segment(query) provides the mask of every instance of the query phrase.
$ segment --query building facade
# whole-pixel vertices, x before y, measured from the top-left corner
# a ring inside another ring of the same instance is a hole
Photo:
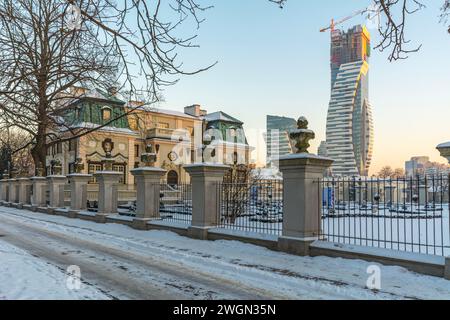
[[[157,160],[155,166],[165,169],[167,173],[164,178],[170,185],[189,182],[189,174],[183,169],[183,165],[202,161],[206,143],[203,138],[206,134],[205,130],[215,122],[209,123],[210,116],[197,105],[186,107],[184,112],[162,109],[146,106],[138,102],[123,102],[114,94],[96,89],[85,91],[73,104],[70,112],[65,117],[65,121],[70,125],[71,131],[66,132],[67,138],[77,129],[94,128],[108,124],[90,133],[64,143],[59,143],[48,149],[47,160],[47,172],[51,174],[52,166],[56,159],[62,166],[62,174],[69,174],[74,172],[76,159],[81,159],[85,166],[83,173],[93,174],[104,169],[103,161],[105,155],[103,144],[105,140],[111,140],[113,147],[112,156],[115,161],[112,170],[124,173],[121,179],[122,189],[134,189],[134,177],[129,170],[143,165],[140,158],[145,149],[146,145],[151,144],[153,152],[157,152]],[[237,122],[235,126],[243,137],[239,143],[233,144],[233,140],[224,139],[220,145],[215,146],[217,154],[225,155],[223,159],[217,158],[222,163],[231,165],[235,152],[244,164],[248,164],[250,148],[247,143],[241,121],[232,118]],[[95,184],[95,176],[90,183]],[[109,123],[113,119],[120,118]]]
[[[441,175],[447,176],[450,172],[450,167],[448,164],[444,164],[433,162],[431,162],[429,156],[417,156],[410,159],[410,160],[405,162],[405,173],[407,177],[415,177],[419,176],[421,177],[425,176],[434,177]]]
[[[369,101],[369,68],[370,44],[370,35],[366,28],[361,26],[357,26],[345,32],[338,30],[332,31],[331,48],[331,96],[328,110],[326,130],[326,152],[334,161],[332,168],[333,175],[342,176],[367,176],[371,163],[373,148],[373,130],[372,107]]]
[[[276,166],[279,159],[279,157],[292,153],[292,149],[290,144],[289,135],[289,131],[297,129],[297,122],[295,119],[291,118],[277,116],[267,115],[266,120],[266,163],[268,167]]]

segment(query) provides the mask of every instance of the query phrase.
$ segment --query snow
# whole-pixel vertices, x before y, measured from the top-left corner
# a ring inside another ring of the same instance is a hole
[[[100,291],[82,282],[80,290],[70,290],[67,286],[67,274],[62,270],[31,255],[24,251],[5,242],[0,239],[0,300],[45,299],[58,299],[62,300],[71,299],[104,299],[108,297]]]
[[[101,125],[96,124],[89,122],[81,122],[74,125],[70,127],[73,129],[77,128],[84,129],[93,129],[100,128],[97,130],[114,133],[116,132],[128,134],[132,135],[136,135],[138,134],[129,129],[125,128],[120,128],[108,126],[101,127]]]
[[[369,211],[363,212],[357,209],[339,211],[334,215],[327,215],[327,210],[324,209],[324,218],[322,221],[322,228],[323,232],[330,241],[336,242],[387,248],[397,250],[409,251],[419,253],[426,253],[443,256],[450,255],[450,229],[449,212],[448,207],[443,207],[443,211],[431,211],[427,214],[411,213],[402,213],[390,212],[387,210],[381,210],[377,213],[373,214]]]
[[[438,145],[437,147],[438,149],[443,148],[450,148],[450,140],[449,142],[443,143]]]
[[[147,256],[160,262],[164,265],[170,265],[190,273],[213,278],[220,283],[231,283],[237,286],[246,286],[258,292],[264,290],[277,299],[437,299],[450,299],[450,282],[441,278],[420,275],[395,266],[381,266],[381,290],[375,291],[365,288],[368,277],[367,268],[374,263],[357,260],[323,257],[301,257],[273,251],[257,246],[236,241],[203,241],[182,237],[174,233],[165,231],[139,231],[120,224],[98,224],[88,221],[48,215],[9,208],[0,207],[0,221],[4,219],[13,220],[22,225],[45,229],[52,232],[85,240]],[[51,291],[47,288],[53,286],[52,282],[36,280],[45,287],[46,292],[33,291],[26,296],[36,298]],[[15,288],[15,284],[1,281],[0,288],[2,293]],[[45,266],[45,272],[50,272],[51,266]],[[39,278],[45,275],[34,275]],[[23,267],[15,265],[19,269]]]

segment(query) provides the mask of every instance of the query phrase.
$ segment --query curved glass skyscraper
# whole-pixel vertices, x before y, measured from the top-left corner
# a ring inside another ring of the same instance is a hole
[[[332,174],[339,176],[367,176],[372,157],[373,141],[373,129],[372,108],[369,102],[369,90],[368,85],[370,46],[370,35],[366,28],[361,26],[357,26],[345,32],[338,30],[332,31],[331,48],[331,97],[327,116],[326,137],[327,155],[335,161],[332,167]]]

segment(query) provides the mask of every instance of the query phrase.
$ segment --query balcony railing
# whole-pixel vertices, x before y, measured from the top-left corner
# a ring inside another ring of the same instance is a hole
[[[180,129],[160,128],[154,128],[147,130],[147,138],[152,139],[158,138],[161,139],[170,139],[168,140],[174,139],[179,140],[180,137],[183,137],[183,140],[189,140],[189,133],[187,132],[182,132],[184,131]]]

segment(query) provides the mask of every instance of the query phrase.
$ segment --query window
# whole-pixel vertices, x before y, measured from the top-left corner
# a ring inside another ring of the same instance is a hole
[[[94,174],[98,171],[101,171],[102,169],[102,164],[100,163],[89,163],[88,168],[88,173],[93,175]],[[97,183],[96,178],[93,176],[91,179],[90,183]]]
[[[62,143],[60,142],[56,144],[56,152],[57,154],[61,154],[62,152]]]
[[[119,181],[119,183],[124,184],[126,184],[126,176],[125,165],[121,164],[117,164],[113,165],[113,171],[119,172],[123,173]]]
[[[135,145],[134,147],[135,157],[139,157],[140,155],[140,150],[139,145]]]
[[[139,128],[139,116],[137,115],[131,115],[129,118],[129,125],[131,130],[137,131]]]
[[[72,140],[70,140],[69,143],[69,152],[71,151],[75,151],[76,149],[76,140],[74,139]]]
[[[107,121],[111,120],[112,111],[111,108],[107,107],[103,107],[102,110],[102,117],[103,121]]]

